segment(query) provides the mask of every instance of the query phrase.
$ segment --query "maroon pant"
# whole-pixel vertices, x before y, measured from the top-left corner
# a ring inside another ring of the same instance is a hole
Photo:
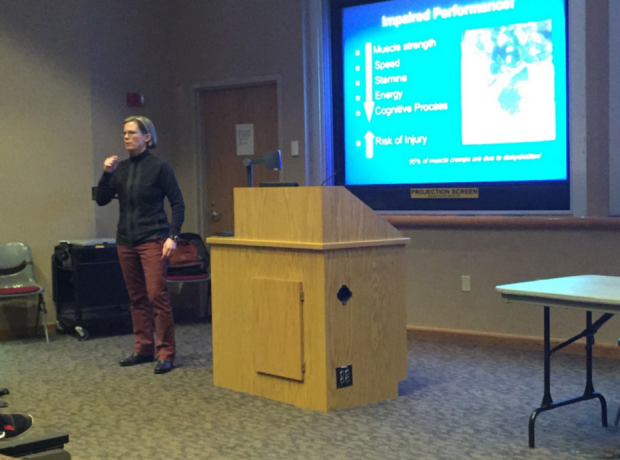
[[[159,238],[139,245],[130,247],[117,245],[117,250],[124,279],[130,299],[133,329],[136,340],[134,347],[134,353],[145,355],[153,355],[157,352],[157,360],[174,361],[176,349],[175,342],[174,325],[170,297],[165,278],[168,261],[161,259],[163,246],[165,239]],[[156,344],[154,340],[154,331],[156,336]]]

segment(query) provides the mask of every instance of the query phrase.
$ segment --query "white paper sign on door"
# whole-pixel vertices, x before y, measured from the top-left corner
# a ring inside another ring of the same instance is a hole
[[[254,153],[254,124],[236,124],[236,133],[237,155],[240,156],[252,156]]]

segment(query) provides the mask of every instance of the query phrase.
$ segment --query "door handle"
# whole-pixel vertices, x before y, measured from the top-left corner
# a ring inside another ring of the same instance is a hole
[[[210,219],[213,222],[218,222],[221,218],[221,214],[214,210],[213,210],[209,213]]]

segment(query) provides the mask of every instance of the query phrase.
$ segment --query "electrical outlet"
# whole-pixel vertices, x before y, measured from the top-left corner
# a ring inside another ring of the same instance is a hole
[[[470,276],[466,275],[463,275],[461,278],[462,291],[465,292],[470,292],[471,290],[471,281]]]
[[[336,368],[336,377],[337,389],[343,388],[347,387],[352,386],[352,365],[347,365],[349,366],[344,366]]]

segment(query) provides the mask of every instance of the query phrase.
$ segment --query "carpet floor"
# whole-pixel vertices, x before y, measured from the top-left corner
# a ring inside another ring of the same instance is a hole
[[[408,341],[408,379],[400,384],[400,398],[325,414],[213,386],[211,325],[207,323],[177,325],[177,368],[167,375],[153,375],[153,363],[122,369],[116,362],[132,351],[132,335],[103,336],[79,343],[73,336],[54,335],[49,345],[39,339],[0,342],[0,386],[8,387],[12,393],[2,398],[10,404],[5,413],[31,413],[36,426],[23,437],[61,431],[69,432],[70,441],[65,447],[74,460],[267,459],[370,459],[575,459],[620,458],[620,431],[612,425],[620,395],[616,382],[620,379],[620,361],[594,359],[594,388],[608,398],[610,427],[601,427],[600,403],[592,400],[541,414],[536,423],[536,449],[528,449],[527,432],[529,416],[542,399],[542,352]],[[582,394],[585,381],[585,357],[560,354],[552,359],[552,395],[556,401]]]

